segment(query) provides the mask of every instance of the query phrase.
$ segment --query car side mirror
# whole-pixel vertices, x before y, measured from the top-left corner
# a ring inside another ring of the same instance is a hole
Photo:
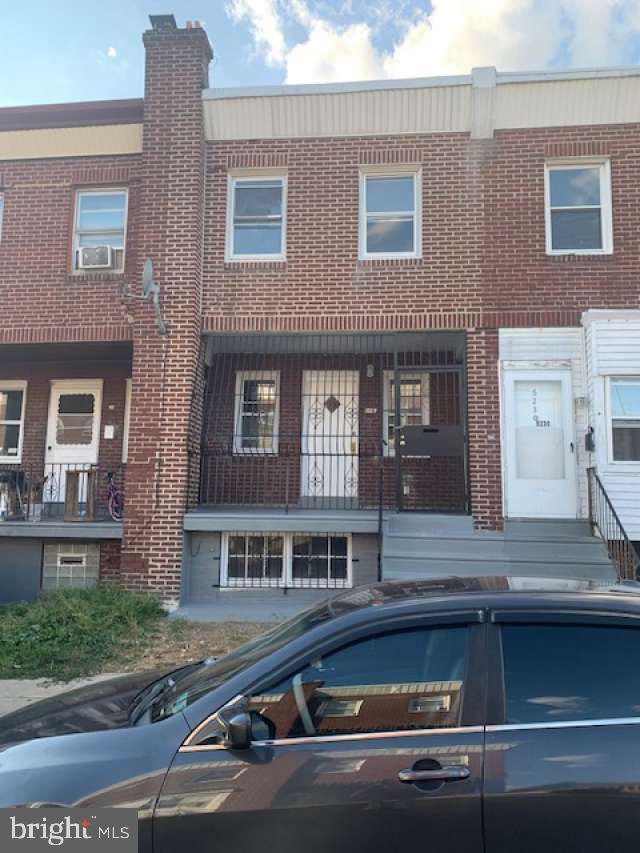
[[[244,750],[249,749],[252,739],[252,722],[250,714],[246,712],[238,712],[228,719],[225,724],[226,732],[224,740],[224,746],[231,750]]]

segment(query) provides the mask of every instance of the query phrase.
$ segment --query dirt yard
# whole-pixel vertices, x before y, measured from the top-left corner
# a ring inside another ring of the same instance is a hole
[[[151,642],[147,641],[139,647],[132,650],[126,657],[112,661],[104,671],[131,672],[148,670],[175,664],[179,665],[211,656],[220,656],[268,629],[271,625],[263,623],[246,623],[242,622],[216,623],[194,622],[178,619],[164,619],[153,631]]]

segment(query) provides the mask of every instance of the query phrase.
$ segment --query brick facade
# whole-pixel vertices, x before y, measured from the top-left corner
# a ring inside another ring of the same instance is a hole
[[[231,386],[224,389],[224,402],[213,417],[204,355],[207,334],[456,330],[466,332],[470,498],[476,526],[491,529],[502,524],[498,358],[498,328],[576,326],[588,308],[637,308],[639,304],[637,214],[640,205],[639,126],[626,124],[496,131],[492,139],[472,140],[467,133],[250,140],[205,142],[202,100],[211,50],[203,29],[176,29],[165,23],[145,33],[146,67],[144,109],[132,102],[109,118],[92,117],[94,122],[143,120],[142,152],[137,154],[0,161],[0,190],[6,198],[0,252],[0,377],[29,380],[23,457],[40,465],[44,454],[50,378],[104,378],[102,423],[116,424],[116,438],[100,442],[100,460],[113,465],[120,461],[125,379],[132,376],[133,386],[123,542],[101,543],[101,573],[136,588],[155,588],[171,603],[180,597],[183,512],[196,503],[201,434],[216,443],[215,417],[227,442],[232,431]],[[545,254],[544,163],[548,157],[605,156],[611,159],[614,248],[612,255],[550,257]],[[409,164],[422,168],[422,259],[388,261],[358,261],[358,175],[362,165]],[[231,170],[270,168],[287,174],[287,261],[230,263],[224,259],[228,177]],[[127,186],[129,193],[126,262],[124,274],[77,274],[71,272],[71,241],[75,192],[81,187]],[[369,386],[364,366],[356,364],[361,376],[361,443],[378,441],[380,420],[365,411],[381,408],[379,375]],[[262,471],[264,493],[277,498],[300,487],[299,459],[283,474],[281,459]],[[142,264],[152,257],[168,332],[159,334],[150,303],[139,300]],[[244,460],[232,473],[217,472],[215,487],[223,497],[240,476],[239,496],[261,485],[252,459]],[[432,460],[414,476],[424,491],[458,482],[461,473]],[[95,363],[79,355],[81,345],[96,343],[130,347],[129,363],[116,358]],[[4,116],[21,127],[67,126],[59,109],[29,117],[29,110]],[[293,402],[283,422],[292,437],[300,434],[300,407]],[[374,496],[378,473],[362,466],[363,496]],[[385,463],[385,502],[392,504],[393,459]],[[307,360],[286,378],[288,387],[298,389]],[[39,359],[20,358],[38,344]]]

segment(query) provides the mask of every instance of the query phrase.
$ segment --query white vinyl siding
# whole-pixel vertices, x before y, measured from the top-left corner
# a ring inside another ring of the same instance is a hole
[[[618,311],[593,310],[585,313],[583,320],[586,330],[587,363],[589,368],[590,406],[590,424],[594,430],[595,451],[592,457],[604,486],[630,538],[635,541],[640,539],[640,463],[631,460],[617,461],[613,460],[609,395],[609,385],[612,378],[631,379],[640,376],[640,310]]]

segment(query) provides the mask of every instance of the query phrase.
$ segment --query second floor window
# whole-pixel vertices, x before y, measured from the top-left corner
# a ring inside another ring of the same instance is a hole
[[[420,253],[420,210],[419,171],[390,173],[373,172],[361,174],[360,197],[360,246],[359,255],[361,259],[378,258],[418,257]]]
[[[548,164],[546,168],[546,242],[548,254],[604,254],[612,252],[610,171],[608,161],[592,163]]]
[[[247,178],[231,177],[229,188],[229,204],[227,230],[227,258],[231,260],[272,260],[283,259],[285,255],[285,208],[286,182],[283,176],[256,176]]]
[[[74,269],[123,271],[124,262],[127,210],[127,191],[122,189],[80,191],[77,193],[74,238]]]

